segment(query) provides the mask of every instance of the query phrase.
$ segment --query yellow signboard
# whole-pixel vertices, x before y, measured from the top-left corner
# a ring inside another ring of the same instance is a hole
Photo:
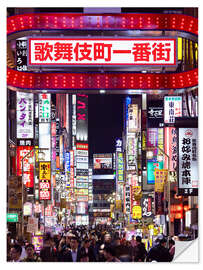
[[[155,192],[164,192],[164,186],[167,180],[168,170],[166,169],[155,169]]]
[[[122,205],[121,200],[116,200],[116,209],[120,209],[121,210],[122,209]]]
[[[135,219],[141,219],[142,217],[142,211],[141,206],[133,206],[132,211],[132,218]]]
[[[141,186],[132,186],[132,199],[135,200],[140,200],[142,196],[142,190]]]
[[[51,180],[51,162],[40,162],[39,165],[39,179],[42,180]]]

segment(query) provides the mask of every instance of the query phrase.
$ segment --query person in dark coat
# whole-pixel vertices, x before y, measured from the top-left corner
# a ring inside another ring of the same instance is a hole
[[[90,240],[88,239],[87,238],[84,242],[83,248],[82,246],[81,249],[81,253],[86,254],[87,254],[88,258],[89,256],[89,261],[92,262],[96,262],[96,258],[94,254],[94,252],[91,246],[90,245]]]
[[[144,262],[145,259],[147,254],[147,251],[146,251],[144,243],[142,243],[142,238],[140,236],[136,236],[136,244],[133,248],[133,261],[138,262]]]
[[[41,249],[40,253],[40,257],[43,263],[44,262],[56,262],[57,260],[57,255],[55,251],[54,252],[54,247],[52,241],[52,239],[45,239],[43,248]]]
[[[63,258],[61,258],[63,262],[80,262],[80,256],[81,252],[78,246],[79,243],[77,238],[76,237],[72,237],[70,242],[70,246],[71,248],[66,250],[63,255]]]
[[[149,253],[148,253],[146,261],[149,262],[153,261],[162,262],[168,262],[172,261],[172,258],[167,248],[166,247],[167,241],[164,237],[163,239],[161,239],[158,245],[150,249]]]

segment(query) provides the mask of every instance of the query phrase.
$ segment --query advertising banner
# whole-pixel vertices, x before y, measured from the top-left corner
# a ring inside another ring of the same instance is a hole
[[[27,40],[16,40],[16,70],[19,71],[27,71]]]
[[[8,208],[11,209],[22,209],[22,177],[20,176],[10,176],[9,179],[9,183],[8,181],[9,186],[8,193]]]
[[[88,157],[88,150],[76,150],[77,158],[79,156]]]
[[[45,158],[43,158],[47,161],[50,161],[51,159],[51,123],[39,123],[39,148],[46,148],[49,150],[43,150],[43,151],[45,154]],[[56,144],[57,146],[57,142],[56,140]]]
[[[156,128],[163,127],[164,123],[164,104],[163,100],[147,100],[147,127],[150,128]]]
[[[87,215],[88,213],[88,203],[86,202],[79,202],[77,205],[77,214],[82,214]]]
[[[163,161],[159,162],[158,161],[154,159],[154,160],[147,161],[147,184],[154,184],[155,182],[155,169],[163,169]]]
[[[93,154],[93,159],[94,169],[112,169],[113,164],[112,163],[112,154]]]
[[[140,186],[131,186],[131,200],[134,201],[140,200],[142,196],[142,187]]]
[[[29,139],[34,137],[34,130],[33,126],[34,120],[34,108],[33,110],[34,105],[33,102],[34,102],[33,98],[33,94],[29,93],[17,92],[16,105],[16,113],[17,135],[17,139]]]
[[[141,206],[133,206],[132,211],[132,218],[135,219],[141,219],[142,217],[142,211]]]
[[[27,232],[34,233],[37,231],[38,231],[38,218],[30,217],[28,219]]]
[[[51,122],[51,94],[47,94],[45,93],[43,94],[39,94],[39,121],[40,123],[44,123]]]
[[[167,124],[171,123],[175,123],[175,117],[182,117],[182,97],[180,96],[165,96],[164,99],[164,122]]]
[[[82,141],[87,142],[88,140],[88,95],[81,94],[77,94],[76,97],[76,140],[78,141]],[[80,145],[82,145],[81,142]]]
[[[123,142],[122,144],[122,139],[116,139],[116,152],[122,152],[122,148]]]
[[[77,161],[76,168],[79,169],[84,169],[88,170],[88,163],[82,162],[78,163]]]
[[[86,143],[81,143],[77,142],[76,145],[76,149],[79,150],[88,150],[88,144]]]
[[[79,188],[84,188],[84,189],[88,188],[88,182],[78,182],[77,180],[76,187]]]
[[[129,38],[102,38],[35,38],[29,38],[29,65],[104,65],[176,65],[176,39],[167,37],[161,38]]]
[[[163,169],[155,169],[155,192],[164,192],[164,186],[166,182],[167,184],[168,170],[164,169]]]
[[[133,135],[128,134],[127,137],[127,153],[126,157],[127,165],[127,170],[135,170],[137,169],[137,165],[138,147],[138,140],[135,136],[135,134]]]
[[[31,194],[33,193],[34,181],[34,167],[33,163],[29,163],[28,161],[28,156],[29,156],[32,157],[34,156],[33,146],[17,146],[17,175],[20,176],[22,175],[23,177],[22,182],[23,180],[24,184],[28,190],[27,190],[29,194]],[[22,168],[23,166],[23,170],[22,172]],[[25,155],[29,155],[27,156]]]
[[[177,168],[178,155],[177,138],[178,140],[177,133],[177,129],[173,127],[165,127],[164,130],[164,137],[165,141],[164,146],[164,152],[169,156],[170,160],[170,172],[175,172]],[[167,167],[168,165],[168,159],[166,156],[164,162],[165,163]]]
[[[39,199],[42,200],[50,200],[51,198],[51,162],[39,162]]]
[[[82,188],[78,188],[77,191],[77,195],[88,195],[88,188],[86,189]]]
[[[28,202],[26,202],[25,204],[24,202],[23,209],[23,215],[26,216],[31,216],[32,214],[32,203]]]
[[[88,202],[88,195],[77,195],[77,201],[80,202]]]
[[[123,153],[119,152],[117,152],[116,155],[116,169],[117,181],[121,183],[124,182],[124,164]]]
[[[179,159],[178,170],[178,180],[179,178],[178,187],[178,194],[180,195],[197,196],[198,194],[198,182],[199,178],[198,171],[198,129],[196,128],[179,128],[178,131],[178,155]]]
[[[131,208],[131,194],[130,185],[125,185],[125,192],[124,196],[125,194],[124,198],[125,204],[124,203],[125,208],[125,212],[126,214],[130,214]]]
[[[155,192],[155,215],[164,215],[164,192]]]
[[[36,235],[32,236],[32,244],[34,245],[36,253],[37,252],[38,252],[42,249],[43,245],[43,235]]]
[[[143,194],[141,201],[142,213],[142,218],[152,218],[154,217],[153,212],[152,206],[153,202],[153,198],[154,197]]]
[[[140,121],[139,117],[138,104],[131,104],[129,105],[128,106],[128,132],[130,133],[134,133],[140,130]]]
[[[156,147],[158,144],[158,128],[148,128],[147,131],[147,147]]]
[[[7,222],[18,222],[18,214],[16,213],[7,213]]]

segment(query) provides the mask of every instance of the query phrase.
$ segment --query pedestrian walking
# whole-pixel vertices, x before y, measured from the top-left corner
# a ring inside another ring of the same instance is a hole
[[[147,255],[146,261],[149,262],[153,261],[162,262],[168,262],[172,261],[172,258],[167,248],[166,249],[167,240],[164,238],[160,240],[158,245],[150,249],[149,253]]]
[[[35,252],[34,245],[30,244],[29,244],[25,247],[26,253],[26,257],[22,260],[20,261],[23,262],[41,262],[41,260],[39,256],[37,256],[37,254]]]

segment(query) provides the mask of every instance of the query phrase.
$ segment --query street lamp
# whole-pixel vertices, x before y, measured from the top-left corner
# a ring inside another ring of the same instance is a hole
[[[147,150],[146,155],[147,159],[152,159],[153,157],[153,153],[154,155],[153,151],[157,149],[162,153],[160,155],[158,152],[157,157],[157,161],[159,162],[163,161],[163,156],[165,156],[167,158],[168,164],[167,163],[168,171],[167,179],[168,191],[167,189],[168,193],[168,208],[169,224],[169,236],[171,236],[171,222],[170,218],[171,214],[170,201],[170,176],[169,172],[170,168],[170,157],[158,146],[154,147],[147,147],[146,150]],[[149,157],[151,158],[148,158]]]
[[[43,151],[46,150],[50,150],[47,148],[34,148],[28,152],[22,159],[21,161],[22,175],[22,226],[21,230],[22,236],[23,238],[24,232],[24,214],[23,212],[24,208],[23,210],[24,204],[24,193],[23,195],[24,187],[24,170],[23,166],[25,158],[28,158],[28,163],[31,164],[35,161],[34,157],[30,155],[34,152],[34,155],[36,151],[39,151],[38,155],[38,159],[40,160],[44,160],[45,154]]]

